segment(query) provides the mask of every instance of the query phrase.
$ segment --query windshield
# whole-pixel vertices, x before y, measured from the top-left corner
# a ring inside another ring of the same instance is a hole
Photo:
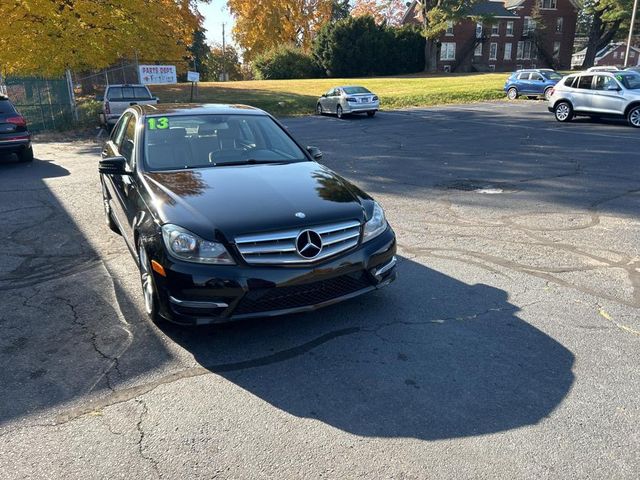
[[[288,163],[308,160],[304,153],[296,143],[268,116],[246,115],[214,115],[175,116],[159,116],[147,117],[145,121],[144,148],[146,166],[151,170],[169,170],[208,167],[235,164],[268,163]]]
[[[109,87],[107,95],[107,98],[109,101],[126,100],[132,99],[137,100],[148,100],[152,98],[147,88],[143,87],[132,87],[128,86],[126,87]]]
[[[550,80],[560,80],[562,77],[563,76],[556,72],[542,72],[545,77]]]
[[[628,74],[615,74],[615,78],[627,89],[635,90],[640,89],[640,74],[626,73]]]
[[[343,89],[346,94],[364,94],[371,93],[369,90],[363,87],[358,86],[354,86],[352,87],[344,87]]]

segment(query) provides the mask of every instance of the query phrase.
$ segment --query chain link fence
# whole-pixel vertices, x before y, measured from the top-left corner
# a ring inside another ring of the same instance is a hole
[[[74,120],[74,104],[67,80],[63,77],[58,79],[46,79],[30,77],[8,77],[1,80],[0,91],[7,95],[16,108],[26,119],[32,131],[53,130],[67,128]]]

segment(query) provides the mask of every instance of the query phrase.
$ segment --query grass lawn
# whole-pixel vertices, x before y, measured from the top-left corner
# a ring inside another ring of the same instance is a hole
[[[198,84],[198,97],[193,101],[208,103],[238,103],[252,105],[277,115],[297,115],[314,113],[317,98],[331,87],[342,85],[361,85],[368,88],[379,96],[383,109],[471,102],[504,98],[503,87],[508,73],[489,73],[487,74],[447,74],[443,75],[334,79],[276,80],[225,82],[207,82]],[[189,102],[191,84],[151,86],[151,91],[160,98],[162,103]]]

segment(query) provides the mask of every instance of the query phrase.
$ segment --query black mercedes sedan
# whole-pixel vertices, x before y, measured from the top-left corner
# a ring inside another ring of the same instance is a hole
[[[323,156],[316,147],[302,147],[277,120],[263,111],[243,105],[135,105],[124,112],[105,146],[99,166],[106,223],[122,235],[139,266],[146,312],[154,321],[165,319],[184,324],[206,324],[253,317],[264,317],[311,310],[336,303],[389,284],[396,277],[395,235],[385,218],[383,210],[369,195],[318,162]]]

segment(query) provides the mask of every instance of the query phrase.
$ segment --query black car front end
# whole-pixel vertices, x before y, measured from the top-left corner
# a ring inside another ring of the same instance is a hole
[[[396,278],[396,246],[395,235],[390,226],[383,233],[364,243],[359,240],[357,245],[342,253],[319,262],[299,265],[251,265],[246,262],[235,246],[229,246],[237,260],[237,265],[206,265],[180,261],[169,255],[159,236],[148,243],[147,248],[159,267],[154,269],[154,280],[156,288],[159,314],[164,318],[180,324],[201,324],[220,323],[247,318],[266,317],[313,310],[333,304],[388,285]]]

